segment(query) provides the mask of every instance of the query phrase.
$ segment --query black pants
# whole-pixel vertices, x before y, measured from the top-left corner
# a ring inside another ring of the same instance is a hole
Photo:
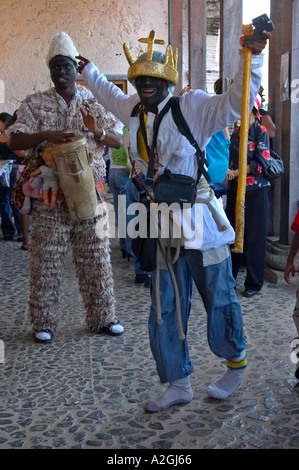
[[[243,253],[232,253],[232,258],[233,274],[236,280],[241,264],[246,267],[246,276],[244,284],[246,289],[252,289],[258,291],[262,288],[264,280],[265,261],[268,227],[270,196],[270,186],[250,191],[246,191],[245,202],[245,219],[244,240]],[[235,228],[235,215],[236,191],[228,191],[226,212],[231,225]]]

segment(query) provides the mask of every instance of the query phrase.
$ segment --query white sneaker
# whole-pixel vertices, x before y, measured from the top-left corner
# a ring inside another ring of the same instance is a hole
[[[124,331],[124,327],[118,322],[114,323],[112,322],[109,324],[99,329],[99,333],[103,333],[108,335],[115,336],[121,335]]]
[[[43,343],[52,341],[53,337],[53,336],[52,332],[48,329],[44,330],[42,330],[35,333],[35,338],[36,342],[38,342]]]

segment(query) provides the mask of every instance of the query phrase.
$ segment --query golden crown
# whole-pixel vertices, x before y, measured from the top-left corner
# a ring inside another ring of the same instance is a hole
[[[145,53],[141,49],[135,62],[127,44],[122,45],[127,59],[130,66],[128,72],[128,79],[131,83],[137,76],[148,76],[165,79],[176,85],[178,80],[177,63],[177,52],[176,48],[172,53],[172,49],[170,45],[166,46],[165,58],[165,62],[161,63],[153,60],[154,44],[165,44],[165,40],[155,39],[155,32],[153,29],[150,33],[148,38],[140,38],[139,42],[148,44],[148,48],[146,57],[146,61],[138,59]]]

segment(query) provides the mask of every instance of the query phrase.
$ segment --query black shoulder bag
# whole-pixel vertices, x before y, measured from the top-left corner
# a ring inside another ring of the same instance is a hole
[[[207,166],[208,167],[205,157],[205,153],[201,151],[188,126],[182,114],[179,103],[180,99],[179,97],[173,97],[168,101],[171,101],[172,116],[180,132],[186,137],[187,137],[193,147],[195,147],[198,164],[198,175],[195,181],[192,177],[180,174],[174,174],[168,168],[154,181],[154,198],[156,202],[160,203],[164,202],[168,204],[176,203],[183,207],[184,204],[188,204],[193,205],[197,196],[197,184],[202,173],[208,180]],[[154,160],[154,155],[152,159]]]
[[[265,177],[269,179],[269,180],[273,180],[282,176],[283,176],[284,172],[284,164],[282,158],[272,149],[270,149],[270,156],[269,160],[270,166],[265,172]]]

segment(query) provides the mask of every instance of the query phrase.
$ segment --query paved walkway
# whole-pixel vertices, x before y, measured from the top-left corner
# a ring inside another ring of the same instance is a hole
[[[295,286],[265,284],[261,293],[250,300],[240,297],[244,318],[249,364],[242,386],[225,401],[215,400],[206,395],[207,386],[224,371],[225,364],[210,353],[206,339],[206,319],[201,300],[195,291],[189,334],[190,352],[196,371],[190,376],[195,398],[191,403],[154,414],[144,413],[143,404],[147,399],[161,390],[149,346],[147,330],[147,318],[150,304],[149,289],[134,285],[133,265],[122,259],[116,241],[112,242],[112,254],[115,282],[115,291],[120,319],[127,331],[120,337],[116,338],[92,334],[85,327],[84,312],[70,258],[65,273],[64,290],[61,300],[61,324],[59,333],[51,345],[36,344],[33,340],[26,312],[28,289],[28,253],[20,249],[20,243],[0,240],[1,292],[0,338],[5,344],[5,361],[0,366],[0,449],[152,449],[180,449],[184,451],[199,449],[292,449],[299,447],[299,397],[290,356],[290,342],[295,332],[291,316],[295,299]],[[240,284],[237,288],[238,296],[242,289]]]

